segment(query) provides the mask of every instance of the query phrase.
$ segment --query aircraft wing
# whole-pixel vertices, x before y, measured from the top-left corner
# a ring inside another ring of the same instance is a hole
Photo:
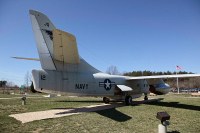
[[[132,77],[128,77],[127,80],[132,80],[147,79],[159,79],[174,78],[183,78],[196,77],[200,77],[200,74],[178,74],[176,75],[162,75],[148,76],[144,76]]]
[[[196,77],[200,77],[200,74],[178,74],[176,75],[163,75],[147,76],[131,77],[126,77],[126,81],[129,85],[137,83],[141,83],[145,84],[145,82],[148,83],[149,86],[150,84],[149,88],[145,88],[145,85],[143,89],[143,90],[147,92],[147,93],[149,92],[145,90],[148,90],[153,93],[155,94],[159,94],[159,95],[168,93],[170,90],[170,86],[164,83],[163,79],[172,78],[183,78]]]

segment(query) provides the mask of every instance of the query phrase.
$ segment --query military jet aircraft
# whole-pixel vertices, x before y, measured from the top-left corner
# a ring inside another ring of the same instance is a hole
[[[103,101],[106,103],[110,103],[110,99],[123,99],[126,105],[130,105],[132,103],[132,99],[140,97],[144,94],[144,100],[148,100],[147,94],[150,92],[161,95],[166,94],[170,91],[170,86],[163,81],[164,78],[191,77],[200,76],[200,74],[191,74],[169,75],[147,76],[134,77],[115,75],[110,75],[102,72],[98,70],[86,62],[79,54],[78,50],[75,36],[70,33],[57,29],[53,24],[48,18],[47,16],[37,11],[31,10],[29,11],[31,19],[32,26],[36,41],[39,55],[39,60],[41,64],[42,70],[32,70],[33,82],[35,90],[42,92],[51,93],[56,93],[68,95],[83,96],[94,96],[103,97]],[[38,60],[33,58],[23,58],[21,59]]]

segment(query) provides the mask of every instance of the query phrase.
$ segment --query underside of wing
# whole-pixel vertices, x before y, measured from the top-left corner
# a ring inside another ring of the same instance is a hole
[[[178,74],[176,75],[161,75],[149,76],[145,76],[131,77],[127,77],[127,80],[131,80],[144,79],[159,79],[174,78],[183,78],[196,77],[200,77],[200,74]]]

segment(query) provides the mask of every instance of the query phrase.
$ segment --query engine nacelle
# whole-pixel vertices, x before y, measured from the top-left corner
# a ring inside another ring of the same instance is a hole
[[[171,87],[166,83],[160,83],[162,84],[149,85],[149,90],[150,92],[155,94],[158,95],[163,95],[168,93],[171,89]]]

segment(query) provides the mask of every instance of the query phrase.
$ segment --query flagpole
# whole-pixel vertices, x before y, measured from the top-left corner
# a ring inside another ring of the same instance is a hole
[[[177,78],[177,83],[178,95],[179,93],[179,88],[178,77]],[[177,74],[177,69],[176,71],[176,76]]]

